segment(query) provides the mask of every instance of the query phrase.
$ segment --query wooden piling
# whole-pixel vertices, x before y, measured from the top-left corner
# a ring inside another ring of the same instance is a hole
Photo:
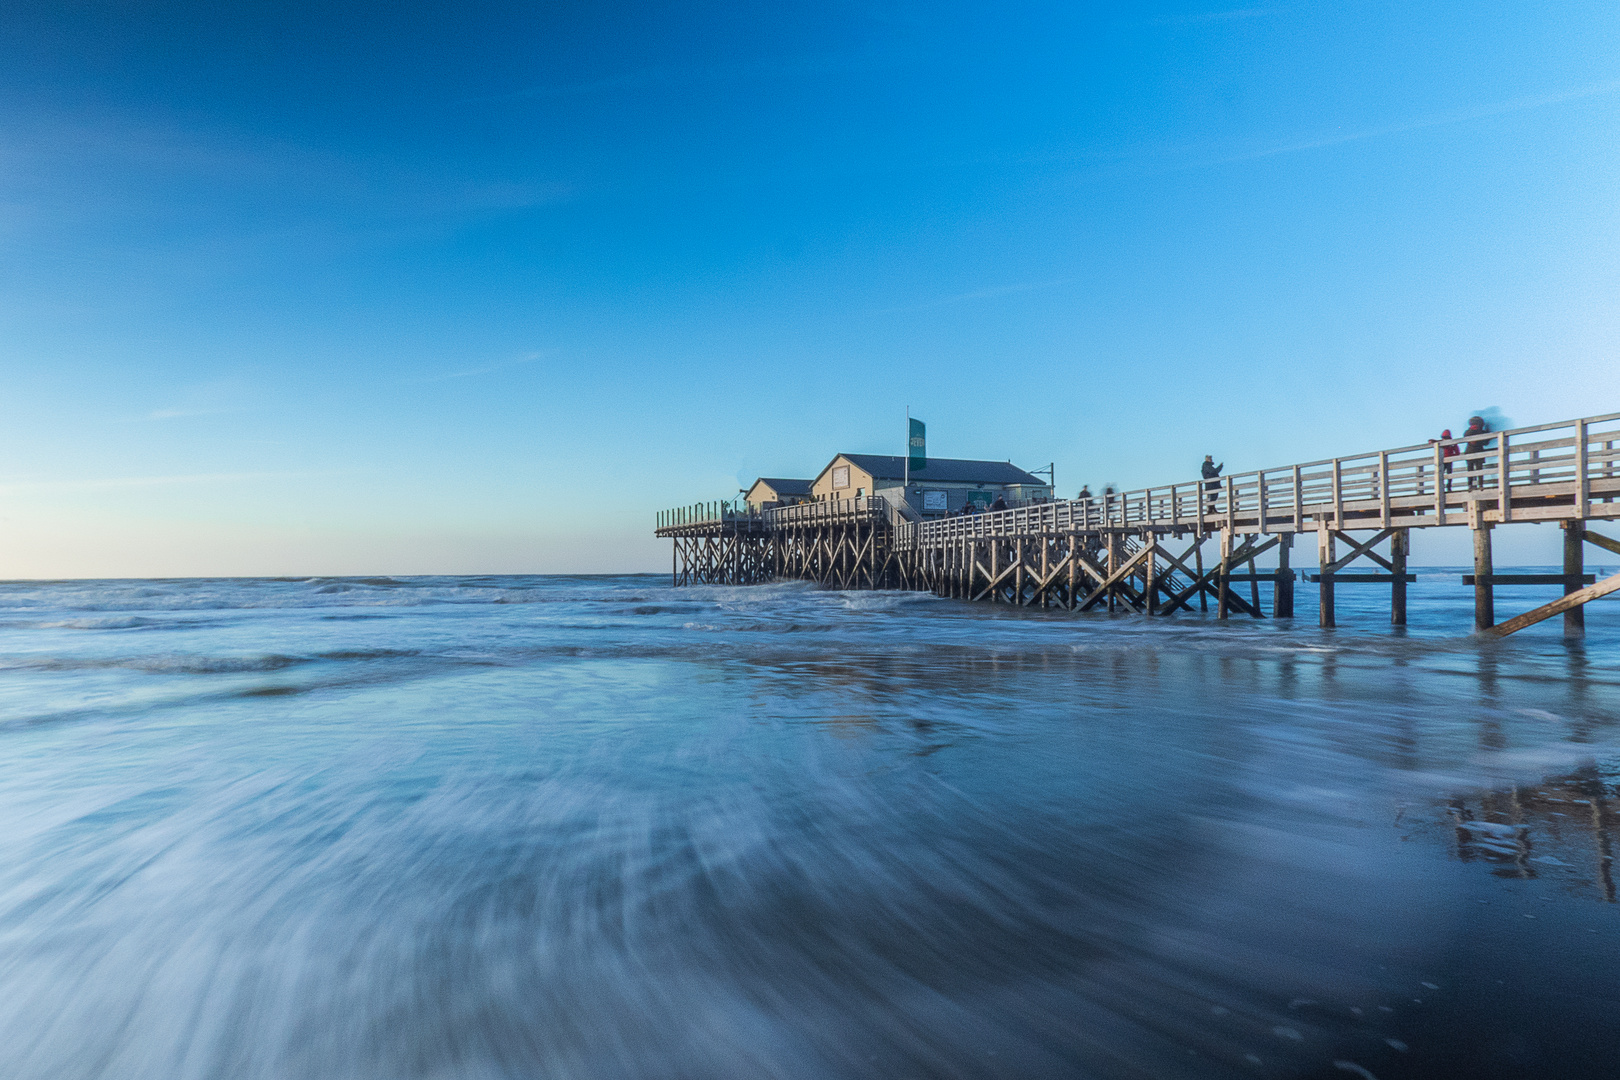
[[[1391,586],[1392,591],[1391,614],[1391,625],[1405,626],[1407,622],[1407,560],[1410,529],[1397,529],[1392,531],[1390,538]]]
[[[1335,560],[1335,533],[1329,526],[1328,519],[1324,516],[1318,518],[1319,586],[1319,627],[1330,628],[1335,626],[1334,584],[1331,568]]]
[[[1292,618],[1294,614],[1294,573],[1290,567],[1290,554],[1293,541],[1293,534],[1284,534],[1279,537],[1277,579],[1274,587],[1273,618]]]
[[[1475,605],[1475,630],[1480,631],[1490,629],[1494,624],[1494,599],[1492,576],[1491,524],[1476,518],[1472,534],[1473,538]]]
[[[1200,530],[1196,536],[1196,544],[1194,549],[1195,563],[1195,570],[1198,578],[1203,579],[1203,567],[1202,546],[1207,534]],[[1198,593],[1200,612],[1208,612],[1208,595],[1207,590],[1200,588]]]
[[[1120,534],[1116,531],[1110,531],[1107,535],[1108,572],[1111,578],[1121,563],[1121,551]],[[1111,613],[1116,610],[1116,603],[1117,587],[1110,587],[1107,594],[1107,610]]]
[[[1157,557],[1156,534],[1148,531],[1144,537],[1144,543],[1149,549],[1144,566],[1145,604],[1144,612],[1148,617],[1157,614],[1157,591],[1156,568]]]
[[[1568,596],[1580,590],[1584,573],[1584,547],[1586,540],[1586,529],[1583,521],[1573,520],[1563,523],[1563,549],[1564,595]],[[1564,612],[1564,637],[1569,638],[1584,637],[1584,605],[1577,605]]]

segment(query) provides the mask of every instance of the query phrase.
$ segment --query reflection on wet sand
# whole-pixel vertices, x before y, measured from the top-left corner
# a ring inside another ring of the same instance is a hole
[[[1616,901],[1612,845],[1616,785],[1602,775],[1596,762],[1570,774],[1552,778],[1535,787],[1517,786],[1472,797],[1453,798],[1448,805],[1454,828],[1456,857],[1466,862],[1478,861],[1490,864],[1496,876],[1514,878],[1554,877],[1578,892],[1593,891],[1611,904]]]

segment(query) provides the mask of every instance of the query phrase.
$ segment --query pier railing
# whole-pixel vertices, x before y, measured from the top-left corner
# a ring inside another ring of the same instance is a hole
[[[1298,464],[1103,495],[930,520],[902,529],[902,539],[927,542],[950,538],[1146,527],[1207,531],[1242,526],[1259,533],[1305,531],[1325,517],[1341,529],[1352,520],[1373,527],[1460,524],[1471,503],[1489,504],[1491,520],[1502,522],[1620,516],[1620,412],[1568,421],[1518,428]]]
[[[738,508],[723,500],[699,503],[658,512],[656,516],[656,526],[658,530],[687,526],[714,524],[737,521],[761,521],[761,513],[750,508]]]
[[[896,514],[886,499],[878,496],[860,496],[848,499],[803,503],[761,510],[735,506],[728,502],[705,502],[658,512],[656,516],[656,531],[661,535],[677,531],[702,530],[722,526],[744,529],[798,527],[872,520],[892,523],[905,520]]]
[[[769,509],[762,512],[762,518],[769,527],[800,527],[824,524],[841,524],[860,518],[877,518],[887,520],[889,513],[888,500],[878,496],[858,496],[848,499],[808,502]]]

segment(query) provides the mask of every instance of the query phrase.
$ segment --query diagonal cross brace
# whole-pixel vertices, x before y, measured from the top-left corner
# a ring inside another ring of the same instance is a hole
[[[1176,560],[1183,572],[1193,579],[1192,583],[1174,595],[1161,613],[1167,615],[1181,607],[1188,606],[1188,601],[1202,589],[1218,596],[1221,588],[1213,582],[1221,576],[1222,564],[1217,562],[1201,575],[1187,569],[1184,564]],[[1259,556],[1280,542],[1280,537],[1274,536],[1263,543],[1248,540],[1226,560],[1226,567],[1242,563]],[[1263,617],[1260,611],[1238,595],[1226,586],[1227,603],[1242,613],[1258,617]]]
[[[1085,611],[1103,599],[1109,589],[1123,581],[1143,560],[1156,552],[1157,544],[1150,542],[1124,561],[1117,569],[1113,569],[1099,587],[1083,601],[1078,610]]]
[[[1342,531],[1334,530],[1334,535],[1353,547],[1351,551],[1323,569],[1322,573],[1332,574],[1342,569],[1357,558],[1364,556],[1372,560],[1393,573],[1395,568],[1392,563],[1371,549],[1394,534],[1395,529],[1384,529],[1364,543],[1360,543]]]

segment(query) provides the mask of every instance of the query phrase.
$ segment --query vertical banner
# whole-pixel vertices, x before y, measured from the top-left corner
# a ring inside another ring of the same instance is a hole
[[[909,457],[908,468],[913,472],[924,470],[926,466],[926,450],[925,425],[922,421],[915,419],[909,419],[908,453]]]

